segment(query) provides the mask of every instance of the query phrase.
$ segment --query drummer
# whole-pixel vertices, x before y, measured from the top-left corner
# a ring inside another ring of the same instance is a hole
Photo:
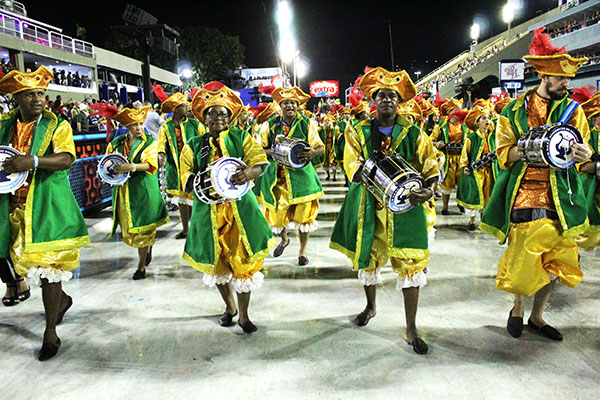
[[[211,287],[216,285],[227,307],[217,323],[222,326],[232,326],[234,317],[239,313],[238,324],[246,334],[258,330],[247,315],[251,293],[262,286],[264,275],[260,272],[269,250],[276,242],[266,221],[260,210],[254,192],[248,191],[241,199],[223,204],[206,204],[195,197],[183,258],[194,268],[204,273],[204,283]],[[181,156],[181,182],[188,192],[193,192],[194,176],[206,170],[210,164],[222,157],[235,157],[243,160],[247,167],[231,177],[231,182],[238,186],[258,178],[268,166],[266,155],[260,145],[253,139],[248,131],[228,126],[238,114],[243,106],[241,99],[229,88],[218,82],[210,82],[199,90],[192,100],[192,112],[208,127],[208,133],[191,139],[183,148]],[[237,306],[233,295],[234,290],[237,295]]]
[[[535,30],[529,56],[524,57],[538,73],[540,84],[506,106],[499,117],[496,130],[497,156],[499,171],[489,202],[484,211],[480,229],[496,237],[503,243],[508,239],[508,246],[498,265],[496,288],[515,294],[514,306],[509,313],[507,329],[512,337],[521,337],[523,329],[524,302],[526,296],[534,296],[533,307],[528,322],[529,328],[552,340],[562,340],[562,334],[544,321],[543,312],[557,280],[571,288],[581,282],[583,275],[579,268],[578,249],[574,238],[588,228],[588,222],[584,194],[579,174],[574,166],[565,170],[531,167],[519,158],[517,142],[528,130],[548,123],[556,124],[569,109],[568,84],[588,58],[574,58],[569,56],[564,48],[554,48],[541,27]],[[586,144],[589,138],[589,128],[582,108],[577,105],[567,123],[578,129]],[[579,163],[587,161],[592,153],[588,145],[573,143],[571,147],[573,159]]]
[[[457,202],[464,207],[469,218],[468,231],[474,231],[477,227],[475,220],[477,215],[482,213],[489,200],[494,182],[492,167],[493,163],[485,165],[478,169],[473,169],[471,164],[489,154],[495,147],[495,139],[490,122],[490,110],[477,104],[465,118],[465,124],[472,132],[466,137],[462,151],[459,165],[462,170],[462,175],[458,185]]]
[[[172,112],[172,116],[165,121],[160,127],[158,135],[158,159],[160,167],[165,165],[167,193],[173,196],[173,203],[178,205],[182,226],[182,231],[175,236],[175,239],[183,239],[187,236],[189,219],[193,203],[193,199],[192,195],[185,193],[183,189],[180,185],[179,175],[179,157],[183,146],[189,139],[205,132],[205,127],[199,123],[199,121],[193,117],[188,117],[188,113],[190,106],[185,95],[181,93],[175,93],[163,101],[161,107],[161,112],[167,114]]]
[[[10,93],[18,107],[0,118],[0,145],[9,145],[26,155],[17,155],[6,160],[3,165],[3,174],[11,174],[28,171],[27,183],[12,194],[0,194],[0,258],[11,258],[16,274],[26,276],[31,284],[41,285],[46,323],[42,347],[38,354],[38,360],[43,361],[56,355],[61,344],[55,329],[73,303],[72,298],[63,291],[63,283],[71,279],[72,271],[79,267],[79,248],[90,243],[85,222],[69,185],[68,171],[76,156],[72,130],[68,122],[61,119],[45,108],[46,88],[54,76],[46,67],[42,66],[35,71],[28,73],[13,70],[0,79],[0,93]]]
[[[406,71],[391,72],[379,67],[368,71],[360,81],[361,91],[375,102],[377,111],[375,121],[366,120],[346,129],[346,147],[344,155],[344,168],[354,184],[350,186],[333,230],[330,247],[341,252],[350,258],[365,292],[367,303],[365,308],[354,320],[355,325],[364,326],[376,315],[376,285],[382,281],[381,269],[391,257],[392,270],[398,275],[396,287],[403,292],[406,321],[405,339],[419,355],[428,352],[428,346],[418,334],[416,326],[416,315],[420,288],[426,284],[425,269],[429,260],[427,221],[422,204],[433,196],[433,187],[439,174],[432,143],[417,127],[397,113],[398,105],[411,99],[416,95],[416,90]],[[410,192],[410,201],[415,207],[403,213],[393,214],[370,193],[361,182],[361,173],[365,158],[373,154],[373,146],[378,146],[383,151],[397,154],[412,165],[424,177],[426,186]]]
[[[319,134],[321,141],[325,144],[325,148],[323,156],[323,167],[327,173],[326,180],[331,179],[330,170],[333,170],[333,181],[336,181],[337,169],[337,163],[335,149],[336,132],[335,130],[336,118],[331,114],[326,114],[323,118],[322,125],[319,129]]]
[[[306,252],[310,233],[316,230],[318,226],[317,218],[319,207],[318,198],[323,196],[322,186],[314,167],[310,162],[302,169],[292,169],[271,160],[269,167],[260,180],[260,194],[262,201],[266,208],[265,215],[275,234],[280,233],[281,239],[273,254],[274,258],[280,256],[289,244],[290,240],[287,234],[287,225],[293,223],[299,228],[300,245],[298,265],[306,265],[309,261]],[[289,89],[277,88],[272,93],[273,99],[278,103],[282,111],[282,116],[271,117],[263,127],[261,134],[262,145],[269,157],[271,153],[271,147],[277,135],[284,135],[290,138],[307,141],[310,147],[299,154],[306,161],[310,161],[314,158],[324,154],[324,146],[318,134],[318,126],[310,122],[309,118],[303,115],[298,111],[298,107],[309,100],[310,96],[297,87],[293,87]]]
[[[169,220],[168,213],[161,195],[158,181],[154,175],[158,171],[157,149],[157,142],[149,135],[144,132],[143,126],[149,107],[147,106],[139,110],[125,108],[112,118],[127,128],[127,134],[117,137],[107,146],[107,154],[117,152],[127,158],[128,163],[120,164],[115,167],[117,173],[130,173],[130,178],[120,186],[113,186],[112,194],[113,216],[113,226],[110,236],[114,235],[118,224],[121,228],[121,240],[127,245],[138,249],[138,262],[137,269],[132,278],[135,280],[146,279],[146,267],[150,264],[152,257],[152,247],[156,240],[156,231],[159,226],[166,224]]]

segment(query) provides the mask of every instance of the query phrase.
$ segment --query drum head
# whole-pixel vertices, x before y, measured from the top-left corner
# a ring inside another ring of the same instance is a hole
[[[389,206],[390,210],[395,213],[402,213],[408,211],[414,207],[409,200],[409,196],[411,191],[422,188],[423,184],[421,179],[417,177],[406,180],[401,183],[390,199]]]
[[[231,181],[231,177],[237,173],[240,168],[246,165],[244,162],[239,159],[230,157],[226,157],[218,160],[213,166],[211,170],[211,180],[212,186],[217,193],[223,197],[231,199],[237,199],[243,197],[250,189],[252,185],[251,181],[239,186],[234,185]]]
[[[116,153],[112,153],[104,156],[100,161],[98,165],[98,174],[103,181],[111,185],[121,185],[126,182],[129,178],[129,173],[117,173],[115,169],[116,166],[121,164],[128,163],[128,161],[123,155]]]
[[[548,135],[548,140],[546,149],[546,153],[550,165],[556,168],[564,169],[574,166],[575,162],[573,159],[573,153],[570,146],[574,143],[582,143],[583,141],[581,136],[577,129],[569,125],[560,125],[551,129]]]
[[[16,173],[9,174],[4,171],[0,167],[0,193],[4,194],[8,193],[12,193],[16,190],[20,188],[25,182],[28,176],[28,171],[24,171]],[[23,155],[19,151],[9,146],[0,146],[0,166],[3,165],[5,160],[14,156],[19,155]]]
[[[305,167],[308,163],[308,161],[301,161],[299,154],[306,149],[306,143],[302,142],[297,142],[299,143],[294,144],[291,149],[289,155],[289,161],[292,168],[299,169]]]

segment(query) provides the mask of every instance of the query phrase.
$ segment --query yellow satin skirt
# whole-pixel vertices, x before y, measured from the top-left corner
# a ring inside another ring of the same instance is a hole
[[[511,225],[508,236],[508,246],[498,265],[498,274],[496,280],[496,288],[508,292],[530,296],[536,293],[550,282],[550,274],[557,277],[560,282],[566,286],[573,287],[581,282],[583,275],[578,265],[578,247],[573,238],[566,238],[561,235],[562,230],[559,222],[547,219],[541,219],[533,221]]]
[[[333,146],[325,151],[325,155],[324,160],[323,167],[328,168],[326,167],[337,166],[337,163],[335,157],[335,152]]]
[[[460,158],[460,154],[448,155],[448,169],[444,177],[444,181],[440,183],[440,188],[446,191],[450,191],[455,188],[458,183],[460,179],[461,170],[459,167]]]
[[[491,168],[486,167],[479,170],[479,171],[474,172],[478,174],[481,179],[482,184],[483,202],[483,206],[485,207],[490,199],[493,188],[494,182],[493,172]]]
[[[125,202],[125,196],[121,192],[117,197],[117,207],[116,212],[121,231],[122,241],[129,246],[136,248],[141,248],[154,245],[156,241],[156,228],[150,230],[137,233],[133,233],[129,231],[128,222],[131,217],[128,214]]]
[[[419,259],[388,257],[387,213],[386,207],[381,210],[376,211],[374,239],[370,252],[370,260],[368,268],[364,269],[366,271],[374,271],[384,266],[390,258],[393,271],[401,277],[409,277],[425,269],[429,261],[429,256],[423,259]]]
[[[25,204],[13,205],[11,203],[9,216],[11,241],[12,245],[10,249],[10,254],[16,273],[22,276],[27,276],[29,269],[38,267],[66,271],[76,270],[79,265],[79,249],[74,249],[62,251],[51,251],[31,253],[24,252],[25,242]]]
[[[234,279],[245,279],[250,278],[257,272],[261,270],[264,262],[264,258],[251,262],[247,262],[250,257],[242,241],[242,237],[235,220],[232,206],[229,204],[216,205],[216,224],[218,231],[218,240],[220,248],[220,254],[215,266],[215,275],[232,274]]]
[[[600,245],[600,230],[596,227],[592,227],[596,229],[589,229],[584,233],[580,235],[575,239],[578,246],[586,251],[591,251]]]
[[[284,178],[278,178],[277,183],[273,189],[273,193],[276,205],[275,210],[265,207],[265,217],[270,226],[276,228],[281,228],[287,226],[290,222],[294,222],[298,224],[312,224],[316,219],[318,215],[319,205],[318,198],[305,203],[290,205],[289,199],[289,195]]]
[[[435,200],[436,199],[432,198],[424,203],[423,204],[427,220],[427,227],[428,233],[433,228],[437,220],[437,216],[435,208]]]

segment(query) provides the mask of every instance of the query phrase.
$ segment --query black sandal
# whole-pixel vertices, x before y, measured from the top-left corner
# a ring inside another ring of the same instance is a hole
[[[9,307],[17,305],[19,302],[19,300],[16,289],[16,284],[14,284],[14,286],[7,283],[7,289],[10,288],[14,288],[15,295],[11,296],[5,296],[2,298],[2,302],[4,306]]]
[[[19,302],[23,302],[28,299],[30,298],[31,294],[29,287],[27,290],[20,292],[16,291],[16,296],[19,301]],[[16,280],[17,284],[19,282],[23,282],[24,280],[24,278],[23,278]]]

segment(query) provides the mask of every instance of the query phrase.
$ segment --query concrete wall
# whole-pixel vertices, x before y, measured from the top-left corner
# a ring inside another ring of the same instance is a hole
[[[116,69],[132,74],[140,76],[142,75],[142,62],[132,58],[104,49],[96,47],[95,49],[98,66]],[[150,71],[151,79],[152,79],[178,86],[182,84],[181,83],[178,75],[169,71],[161,69],[151,65]]]
[[[562,36],[552,39],[552,44],[557,47],[565,46],[569,52],[590,46],[597,45],[600,39],[600,23],[596,24]]]

